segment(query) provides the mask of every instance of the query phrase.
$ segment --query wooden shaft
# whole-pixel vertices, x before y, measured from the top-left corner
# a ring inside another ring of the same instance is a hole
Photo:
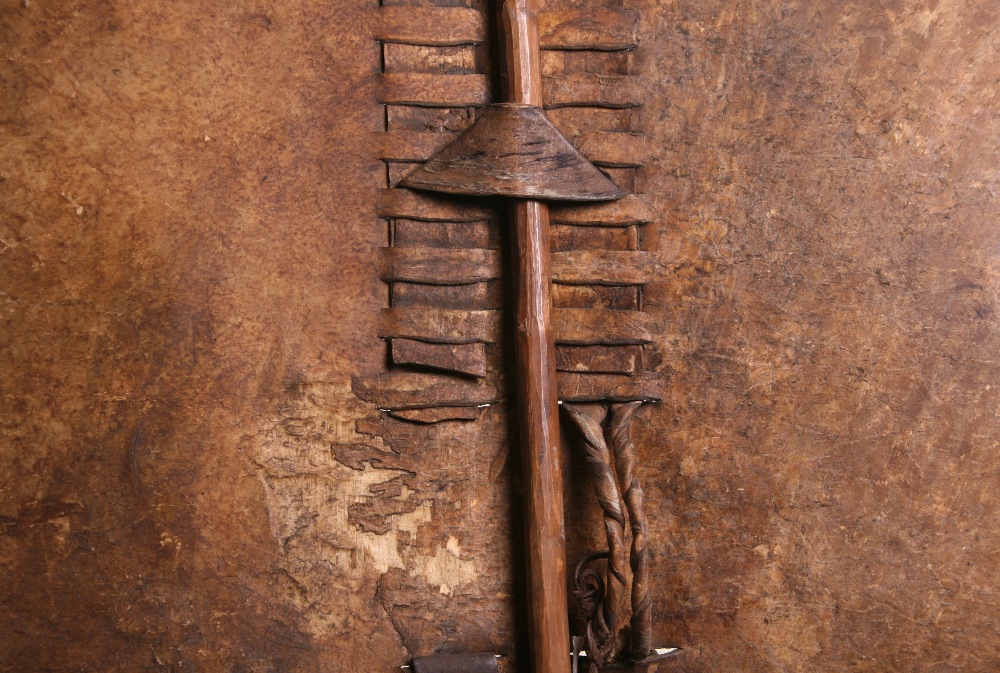
[[[551,325],[551,286],[549,216],[547,204],[531,200],[515,202],[511,207],[515,242],[516,305],[515,309],[518,405],[525,479],[529,622],[532,673],[570,673],[568,600],[566,581],[565,539],[561,467],[559,453],[559,425],[554,336]],[[506,102],[538,106],[542,104],[541,64],[535,0],[501,0],[500,24],[505,66],[503,74]]]
[[[527,562],[529,577],[529,633],[533,673],[570,673],[568,609],[562,481],[559,451],[559,429],[554,340],[550,323],[551,301],[549,262],[549,227],[547,206],[537,201],[519,201],[512,205],[516,246],[516,306],[515,310],[518,406],[524,468]]]
[[[538,106],[542,106],[542,91],[541,58],[536,4],[535,0],[501,0],[500,23],[501,39],[503,48],[504,68],[501,74],[503,81],[505,102]]]

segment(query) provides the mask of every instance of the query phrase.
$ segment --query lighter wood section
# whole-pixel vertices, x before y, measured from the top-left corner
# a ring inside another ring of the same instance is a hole
[[[537,6],[534,0],[502,0],[499,19],[504,65],[501,76],[504,90],[504,102],[515,103],[538,106],[542,105],[542,85],[540,44],[537,16]]]
[[[482,43],[486,38],[486,24],[484,15],[477,10],[460,8],[383,7],[379,13],[379,23],[375,32],[375,38],[381,41],[429,46],[452,46]]]
[[[501,275],[499,251],[484,249],[465,249],[388,247],[380,249],[379,258],[379,268],[381,279],[387,282],[400,281],[438,285],[464,285],[498,279]]]
[[[380,84],[379,91],[379,101],[388,104],[434,107],[459,107],[484,106],[490,102],[491,96],[489,79],[486,75],[476,74],[449,75],[420,73],[384,73],[379,75]]]
[[[637,78],[628,76],[620,76],[577,74],[558,77],[548,77],[544,79],[544,104],[545,108],[570,107],[579,107],[632,108],[641,106],[644,95]]]
[[[408,338],[433,343],[461,344],[478,342],[483,343],[494,343],[498,340],[500,319],[500,312],[493,310],[460,310],[421,308],[391,308],[382,310],[378,336],[382,338]]]
[[[638,311],[588,308],[589,309],[553,309],[553,318],[556,342],[560,344],[575,345],[623,345],[648,343],[652,341],[653,325],[650,314]]]
[[[568,205],[554,206],[551,211],[551,221],[557,224],[605,226],[628,226],[648,223],[656,220],[657,216],[656,210],[644,199],[646,195],[637,195],[633,194],[625,197],[619,201],[596,204]]]
[[[539,27],[541,47],[548,50],[589,50],[608,51],[634,49],[638,46],[638,14],[630,10],[612,10],[584,9],[580,10],[548,11],[539,13]]]
[[[430,196],[404,189],[382,189],[379,193],[377,208],[379,216],[385,218],[402,218],[426,221],[461,222],[474,222],[491,219],[494,213],[480,202],[470,202],[444,198],[440,196]]]
[[[648,252],[636,251],[576,250],[552,254],[552,268],[553,282],[572,285],[607,285],[611,286],[642,285],[650,282],[655,279],[659,266],[654,255]]]

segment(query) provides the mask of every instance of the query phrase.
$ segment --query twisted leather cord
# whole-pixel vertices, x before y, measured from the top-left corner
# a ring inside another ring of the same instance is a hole
[[[581,616],[586,623],[585,636],[573,638],[575,648],[587,650],[587,671],[598,671],[599,667],[589,653],[599,651],[598,633],[605,634],[609,631],[605,622],[602,608],[605,597],[605,585],[602,573],[593,567],[596,562],[602,560],[607,561],[609,554],[605,551],[592,554],[577,563],[573,578],[574,584],[573,594],[580,608]]]
[[[624,525],[625,517],[617,480],[611,464],[611,454],[600,424],[604,417],[597,421],[576,405],[564,404],[563,407],[582,433],[598,501],[603,511],[608,547],[607,571],[603,609],[595,611],[587,626],[587,657],[598,669],[611,659],[616,645],[618,621],[625,593],[625,575],[626,555]]]
[[[623,493],[631,526],[632,540],[630,559],[632,574],[632,610],[630,634],[630,658],[636,661],[644,659],[649,653],[651,646],[651,600],[649,590],[649,575],[647,542],[648,534],[648,525],[643,498],[643,492],[636,474],[634,445],[631,436],[631,420],[635,411],[642,405],[641,401],[613,405],[611,420],[607,435],[614,458],[619,483]]]
[[[599,624],[603,624],[603,615],[601,609],[605,594],[605,586],[603,578],[599,572],[592,567],[593,563],[600,560],[607,560],[609,552],[597,552],[586,557],[577,564],[573,577],[574,588],[573,593],[582,614],[583,619],[588,622],[588,631],[594,631],[591,627],[591,620],[597,619]]]

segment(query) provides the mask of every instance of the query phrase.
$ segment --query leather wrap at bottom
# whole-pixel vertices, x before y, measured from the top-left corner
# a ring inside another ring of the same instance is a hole
[[[497,659],[493,653],[487,652],[485,653],[470,653],[439,655],[423,657],[416,657],[412,660],[414,673],[498,673]]]

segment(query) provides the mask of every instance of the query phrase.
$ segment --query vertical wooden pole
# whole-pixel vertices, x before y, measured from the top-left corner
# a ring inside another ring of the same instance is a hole
[[[504,67],[501,75],[504,81],[504,94],[505,102],[537,106],[542,107],[542,92],[541,61],[537,16],[536,0],[501,0],[500,28],[504,62]]]
[[[568,608],[562,480],[559,453],[559,426],[554,337],[551,326],[551,291],[549,213],[547,204],[528,200],[515,202],[511,207],[515,242],[516,305],[515,310],[518,403],[526,497],[526,517],[530,654],[533,673],[570,673]],[[541,64],[535,0],[501,0],[500,28],[504,51],[505,102],[542,106]]]
[[[517,385],[522,452],[524,466],[529,618],[532,671],[536,673],[569,673],[569,638],[562,483],[559,453],[559,433],[554,346],[550,322],[551,293],[550,288],[548,214],[546,205],[535,201],[520,201],[513,206],[517,259],[516,323]]]

